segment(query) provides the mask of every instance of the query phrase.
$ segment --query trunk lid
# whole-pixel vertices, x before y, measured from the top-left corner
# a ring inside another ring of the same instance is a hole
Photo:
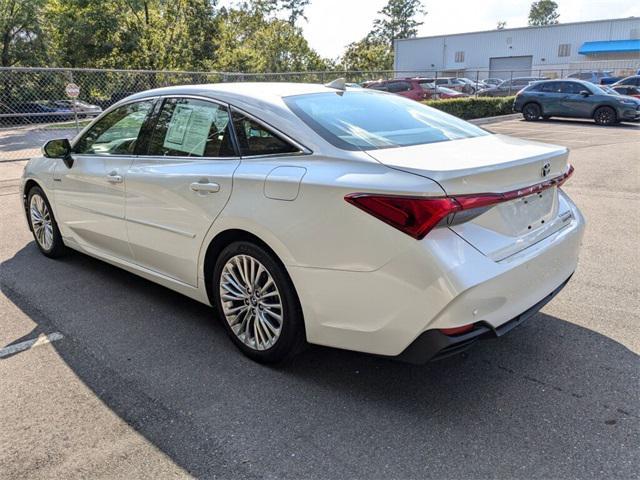
[[[516,191],[562,175],[568,171],[568,150],[562,147],[523,140],[501,135],[489,135],[473,138],[398,148],[373,150],[366,153],[383,164],[393,168],[429,178],[439,183],[448,196],[490,193],[502,193]],[[502,260],[536,243],[566,226],[571,218],[571,210],[568,203],[558,194],[558,188],[554,186],[543,191],[485,208],[456,213],[449,227],[482,253],[497,261]]]

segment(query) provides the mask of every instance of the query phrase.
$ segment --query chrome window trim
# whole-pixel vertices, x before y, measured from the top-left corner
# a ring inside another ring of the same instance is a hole
[[[162,99],[171,98],[190,98],[215,103],[228,108],[228,112],[230,116],[230,121],[232,121],[232,111],[234,110],[259,124],[263,127],[275,133],[283,139],[298,149],[300,151],[281,154],[269,154],[245,156],[240,155],[232,158],[239,158],[248,159],[281,156],[287,156],[308,155],[313,153],[312,150],[293,138],[272,125],[241,108],[227,102],[210,97],[201,95],[188,94],[184,95],[175,93],[173,94],[158,96]],[[219,158],[226,159],[231,157],[196,157],[194,158],[208,158],[206,159]],[[193,159],[194,157],[184,157]],[[172,157],[175,158],[182,158],[180,157]]]
[[[310,155],[314,152],[300,142],[263,120],[250,113],[245,110],[234,105],[208,96],[189,94],[172,93],[167,95],[157,95],[133,99],[129,101],[122,100],[109,107],[98,116],[77,135],[72,144],[72,149],[92,126],[105,116],[117,108],[128,105],[145,101],[156,100],[163,100],[171,98],[188,98],[213,103],[227,108],[232,123],[232,110],[234,110],[259,124],[263,127],[273,132],[299,150],[296,152],[255,155],[238,155],[231,157],[201,157],[179,156],[164,156],[152,155],[96,154],[74,153],[73,156],[90,157],[95,156],[110,157],[161,158],[167,158],[187,160],[219,160],[242,159],[257,159],[277,157],[284,157]]]
[[[280,154],[269,154],[240,156],[244,159],[249,159],[280,156],[292,156],[309,155],[313,153],[313,151],[301,143],[271,125],[267,122],[244,110],[229,103],[231,110],[235,110],[239,113],[254,121],[268,130],[272,131],[299,150],[298,152],[292,152]]]

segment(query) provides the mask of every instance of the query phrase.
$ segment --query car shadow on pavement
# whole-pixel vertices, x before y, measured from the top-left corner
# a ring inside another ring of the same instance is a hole
[[[312,346],[288,365],[276,368],[255,364],[238,353],[208,307],[131,274],[76,252],[59,261],[45,259],[31,242],[0,266],[0,285],[4,294],[36,323],[36,333],[61,332],[65,338],[52,344],[62,359],[104,404],[182,467],[197,477],[384,477],[420,478],[435,477],[633,477],[635,468],[638,415],[638,356],[620,343],[593,331],[542,313],[501,339],[481,342],[464,355],[417,367],[374,356]]]

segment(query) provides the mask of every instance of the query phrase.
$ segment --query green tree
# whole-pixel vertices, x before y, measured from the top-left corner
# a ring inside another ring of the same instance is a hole
[[[34,66],[43,63],[46,57],[46,51],[40,26],[40,14],[45,0],[0,0],[0,65],[4,67],[15,66]]]
[[[57,66],[111,68],[162,69],[202,69],[214,55],[215,21],[212,1],[203,0],[46,0],[46,29],[53,58]]]
[[[283,14],[291,26],[295,26],[299,18],[307,20],[306,16],[304,14],[305,9],[309,5],[311,0],[249,0],[243,4],[245,9],[248,8],[253,11],[260,13],[265,16],[268,16],[276,14]]]
[[[243,72],[273,72],[323,70],[331,66],[330,62],[323,58],[309,46],[300,29],[287,21],[265,16],[264,11],[244,3],[244,8],[221,9],[217,19],[216,56],[210,67],[217,70]]]
[[[377,13],[383,17],[375,20],[373,27],[373,34],[387,42],[391,49],[393,46],[394,40],[415,37],[417,34],[417,28],[425,22],[416,20],[416,17],[426,15],[427,13],[422,4],[421,0],[388,0],[388,2],[382,10]]]
[[[379,38],[372,36],[368,36],[358,42],[354,42],[348,45],[341,59],[341,68],[346,70],[365,71],[388,70],[393,69],[393,54],[387,43]]]
[[[557,13],[558,6],[556,2],[552,0],[539,0],[532,3],[529,14],[528,23],[531,26],[538,26],[549,25],[558,23],[559,13]]]

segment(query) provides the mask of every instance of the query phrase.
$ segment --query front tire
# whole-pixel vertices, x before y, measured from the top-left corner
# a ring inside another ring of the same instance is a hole
[[[50,204],[46,196],[40,187],[34,186],[29,191],[27,197],[27,214],[29,223],[38,249],[46,256],[50,258],[58,258],[62,256],[66,253],[66,248],[64,244]]]
[[[293,285],[285,269],[272,253],[256,244],[245,241],[237,241],[225,247],[217,258],[213,271],[213,290],[215,298],[215,306],[228,334],[239,349],[250,358],[261,363],[281,363],[291,358],[301,350],[305,343],[305,331],[301,307]]]
[[[616,112],[613,108],[607,106],[603,106],[598,108],[594,113],[594,120],[596,124],[606,126],[610,126],[618,123]]]
[[[542,113],[541,109],[539,105],[535,103],[529,103],[523,106],[522,112],[523,116],[526,121],[537,121],[540,117]]]

